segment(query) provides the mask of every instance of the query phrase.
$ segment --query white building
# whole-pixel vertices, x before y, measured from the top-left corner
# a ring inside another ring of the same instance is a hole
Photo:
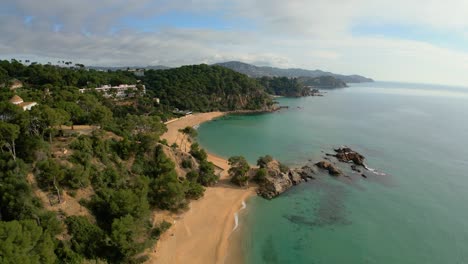
[[[94,88],[89,88],[79,89],[80,93],[84,93],[85,91],[94,90],[104,93],[104,97],[112,97],[113,95],[117,98],[129,97],[133,97],[135,94],[135,92],[139,91],[139,90],[136,85],[135,85],[122,84],[117,86],[105,85],[100,87]],[[141,92],[146,95],[146,90],[145,85],[142,85],[141,84],[142,88]]]
[[[36,102],[24,102],[24,100],[20,97],[17,94],[10,99],[11,104],[17,105],[23,109],[24,111],[29,110],[37,104]]]

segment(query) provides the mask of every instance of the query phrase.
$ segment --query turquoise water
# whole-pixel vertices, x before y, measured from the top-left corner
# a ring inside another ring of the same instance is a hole
[[[342,177],[335,179],[325,175],[319,175],[316,180],[297,186],[278,198],[270,201],[257,197],[250,199],[241,223],[242,245],[248,263],[468,263],[468,89],[464,88],[417,84],[377,83],[358,84],[348,88],[330,91],[323,97],[312,97],[295,99],[283,98],[279,100],[282,105],[288,105],[289,109],[277,113],[257,115],[228,116],[202,125],[199,129],[199,142],[208,150],[221,156],[244,155],[252,164],[261,155],[270,154],[288,165],[295,166],[319,160],[336,146],[347,145],[366,156],[368,165],[387,175],[368,174],[367,180],[354,174],[343,166],[350,178]]]

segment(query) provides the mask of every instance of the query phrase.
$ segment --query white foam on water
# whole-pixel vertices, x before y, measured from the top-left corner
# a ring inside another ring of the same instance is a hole
[[[378,171],[375,169],[371,168],[366,165],[365,164],[365,169],[377,175],[385,176],[387,174]]]
[[[239,224],[239,218],[238,214],[240,211],[245,209],[246,208],[246,204],[245,201],[242,201],[242,207],[234,214],[234,218],[235,224],[232,230],[232,232],[236,230],[238,228]]]
[[[238,213],[236,212],[234,216],[235,224],[232,231],[235,231],[238,227]]]
[[[246,208],[246,204],[245,201],[242,201],[242,208],[239,210],[242,210]]]

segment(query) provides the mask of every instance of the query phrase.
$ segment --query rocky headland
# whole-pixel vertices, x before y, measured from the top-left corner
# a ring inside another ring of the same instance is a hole
[[[263,164],[258,168],[251,170],[257,170],[264,169],[266,173],[265,177],[261,181],[257,190],[257,194],[267,199],[271,199],[281,194],[293,186],[316,178],[314,176],[321,170],[326,170],[333,177],[345,176],[344,172],[333,162],[329,160],[324,160],[317,162],[311,166],[306,165],[300,168],[286,168],[279,162],[274,159]],[[342,147],[334,150],[336,154],[327,154],[327,156],[334,156],[338,162],[351,164],[351,169],[356,172],[361,174],[364,178],[368,178],[362,172],[360,168],[367,169],[364,156],[353,150],[348,147]],[[255,175],[254,171],[251,175]]]

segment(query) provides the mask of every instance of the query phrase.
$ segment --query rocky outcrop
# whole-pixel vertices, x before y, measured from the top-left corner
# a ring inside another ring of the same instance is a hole
[[[187,173],[192,170],[198,171],[199,167],[198,161],[191,155],[182,151],[178,148],[174,148],[161,144],[165,155],[174,162],[176,172],[179,178],[184,178]],[[184,168],[183,164],[184,162],[191,165],[189,167],[185,166]]]
[[[270,199],[277,196],[282,193],[288,189],[293,185],[293,181],[289,178],[289,173],[280,171],[280,163],[276,160],[272,160],[261,167],[267,171],[266,176],[264,181],[260,185],[257,191],[258,194],[265,198]]]
[[[329,174],[335,176],[339,176],[343,174],[341,170],[338,169],[335,165],[328,161],[321,161],[315,164],[317,167],[328,171]]]
[[[281,171],[280,163],[276,160],[272,160],[261,167],[266,170],[267,174],[264,181],[260,183],[258,188],[257,193],[264,198],[271,199],[279,195],[287,190],[293,186],[301,183],[310,179],[315,179],[312,175],[316,173],[315,169],[311,167],[305,166],[299,169],[289,169]]]
[[[366,167],[364,162],[365,158],[364,156],[355,151],[348,147],[340,147],[342,148],[335,149],[333,150],[337,153],[333,156],[337,158],[339,161],[348,163],[352,162],[356,165],[364,167]]]
[[[343,171],[338,168],[338,166],[333,163],[331,158],[326,157],[321,161],[316,163],[312,166],[303,166],[302,168],[288,169],[287,170],[276,160],[272,159],[266,163],[261,163],[261,169],[266,169],[266,176],[259,185],[257,193],[264,198],[271,199],[281,194],[293,186],[309,180],[314,179],[314,175],[317,174],[319,169],[326,170],[331,175],[336,177],[341,176],[349,178],[351,177],[344,175]],[[365,174],[364,174],[360,167],[368,170],[365,164],[365,157],[357,152],[347,147],[342,147],[334,150],[336,154],[327,154],[327,156],[334,156],[339,162],[351,163],[351,169],[362,176],[363,179],[369,177]]]
[[[299,184],[304,180],[302,176],[299,172],[298,170],[290,170],[289,169],[288,176],[291,181],[293,185],[295,185]]]
[[[312,89],[310,90],[310,94],[308,95],[313,96],[323,96],[323,95],[320,91],[320,90],[313,88],[315,89]]]

